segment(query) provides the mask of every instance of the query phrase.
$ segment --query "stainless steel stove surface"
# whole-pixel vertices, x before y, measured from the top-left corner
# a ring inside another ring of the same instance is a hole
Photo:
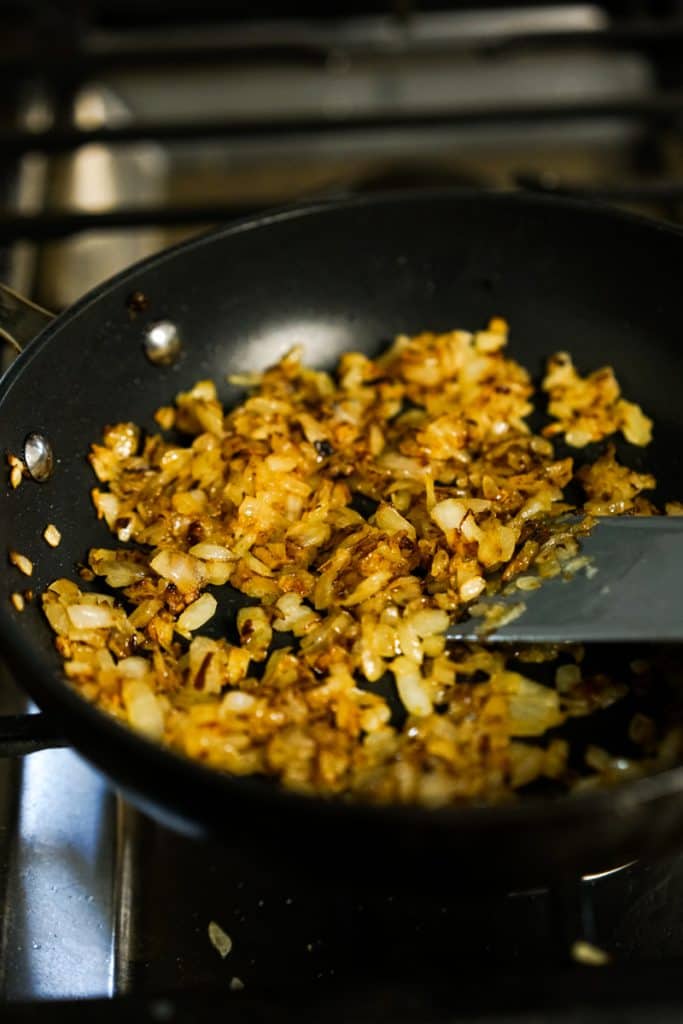
[[[154,3],[112,5],[79,3],[70,18],[50,3],[34,4],[33,21],[16,12],[0,45],[6,75],[20,83],[0,105],[1,275],[49,306],[62,307],[123,266],[208,223],[251,209],[350,190],[451,183],[566,190],[632,205],[658,216],[679,219],[683,187],[681,169],[679,52],[683,21],[678,5],[635,4],[623,21],[610,4],[456,5],[457,10],[402,5],[370,15],[335,9],[335,17],[230,20],[212,4],[193,4],[194,20],[171,3],[165,23]],[[30,1019],[42,1009],[57,1018],[201,1020],[219,1011],[245,1017],[426,1020],[681,1020],[683,1004],[678,978],[683,962],[683,855],[658,864],[633,864],[603,876],[537,892],[473,891],[466,877],[443,878],[440,898],[428,897],[413,878],[399,890],[349,891],[337,877],[311,886],[304,863],[296,876],[286,873],[272,849],[256,865],[241,858],[237,822],[234,847],[221,847],[169,832],[115,796],[101,777],[69,749],[0,761],[0,991],[3,1019]],[[26,702],[7,672],[0,673],[0,713],[19,712]],[[603,952],[611,962],[601,968],[585,963]],[[60,47],[49,40],[57,18]],[[87,997],[108,1002],[56,1003]]]
[[[657,1004],[677,991],[667,967],[683,959],[683,856],[652,865],[634,864],[608,874],[546,891],[507,893],[470,890],[466,877],[445,878],[440,898],[428,897],[413,879],[401,890],[349,891],[338,878],[311,887],[303,864],[298,875],[284,872],[275,850],[268,852],[260,866],[243,861],[237,840],[232,850],[172,833],[110,794],[101,779],[70,750],[35,753],[25,763],[18,818],[6,868],[2,958],[6,999],[19,1000],[130,996],[153,1017],[162,996],[182,1020],[185,994],[203,992],[240,1014],[240,1007],[290,1007],[304,1001],[348,1000],[349,1010],[370,998],[383,1002],[399,1020],[408,1002],[428,1019],[437,1007],[452,1020],[471,1019],[473,996],[479,1013],[501,1011],[528,993],[520,1008],[531,1014],[540,990],[547,1008],[565,1003],[608,982],[576,979],[576,971],[616,978],[613,1000],[624,1012],[645,978],[660,987],[653,995]],[[614,966],[569,968],[578,941],[609,954]]]

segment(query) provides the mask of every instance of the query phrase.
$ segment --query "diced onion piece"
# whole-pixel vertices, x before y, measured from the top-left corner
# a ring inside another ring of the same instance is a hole
[[[103,439],[106,446],[122,459],[133,455],[137,452],[140,436],[140,428],[132,422],[125,422],[110,426],[105,429]]]
[[[222,958],[225,958],[230,952],[232,948],[232,941],[230,937],[215,921],[210,921],[208,929],[209,940]]]
[[[478,559],[485,567],[491,567],[500,563],[507,563],[512,557],[519,534],[512,527],[500,524],[496,524],[486,530],[479,543],[478,550]]]
[[[66,636],[71,630],[71,624],[66,612],[65,606],[56,598],[51,600],[44,600],[43,609],[45,615],[53,631],[60,636]]]
[[[480,331],[475,334],[474,340],[477,351],[485,354],[489,354],[497,351],[506,345],[507,339],[505,333],[490,330],[488,331]]]
[[[50,547],[56,548],[61,543],[61,534],[57,527],[51,523],[44,528],[43,537]]]
[[[325,523],[313,521],[309,518],[297,523],[290,527],[287,533],[287,537],[291,540],[305,548],[323,545],[330,535],[330,528]]]
[[[206,583],[216,586],[223,586],[231,577],[233,570],[233,563],[222,561],[210,561],[204,563],[206,574]]]
[[[10,596],[10,600],[12,604],[16,611],[21,612],[25,609],[25,600],[22,594],[18,592],[12,592]]]
[[[118,498],[110,492],[103,492],[94,487],[91,493],[94,506],[98,514],[98,518],[104,518],[108,526],[113,529],[115,521],[118,518],[120,505]]]
[[[234,558],[232,553],[226,546],[206,542],[202,542],[195,545],[189,549],[189,554],[196,558],[206,561],[217,561],[219,562],[228,561]]]
[[[25,470],[25,466],[22,460],[13,454],[8,452],[7,457],[7,461],[10,467],[10,483],[13,489],[16,489],[22,481]]]
[[[582,448],[589,444],[594,438],[588,431],[577,427],[567,431],[565,436],[567,444],[576,448]]]
[[[651,442],[653,421],[645,415],[637,404],[621,399],[619,405],[622,416],[622,431],[626,440],[635,445],[645,446]]]
[[[196,416],[202,427],[207,431],[215,435],[220,436],[223,431],[223,413],[222,409],[218,403],[213,401],[209,401],[204,405],[201,401],[195,405],[194,410]]]
[[[476,515],[481,512],[490,510],[492,507],[492,501],[487,499],[473,498],[462,499],[463,505],[470,511]]]
[[[579,665],[573,663],[558,666],[555,675],[555,683],[557,688],[560,693],[568,691],[581,682],[582,674]]]
[[[145,676],[150,669],[150,664],[145,658],[137,656],[132,656],[120,660],[117,665],[117,669],[124,678],[129,679],[139,679]]]
[[[287,455],[271,454],[265,458],[264,462],[268,469],[274,472],[280,472],[287,473],[293,470],[297,465],[297,458],[292,455]]]
[[[537,589],[542,585],[540,579],[534,576],[519,576],[515,582],[517,589],[524,591],[532,591]]]
[[[204,625],[215,613],[217,605],[216,599],[210,594],[204,593],[195,601],[188,606],[179,617],[177,621],[177,626],[180,631],[192,631],[197,629]]]
[[[79,629],[89,629],[110,628],[114,623],[114,614],[111,607],[87,603],[71,604],[67,606],[67,613],[72,624]]]
[[[448,613],[440,609],[425,609],[415,613],[411,619],[414,629],[421,638],[436,634],[441,634],[447,629],[449,622],[449,618]]]
[[[389,581],[391,574],[385,571],[378,571],[365,578],[353,591],[346,599],[341,602],[344,606],[354,606],[361,603],[371,597],[381,589]]]
[[[114,595],[85,592],[80,595],[80,600],[75,601],[74,603],[78,603],[95,605],[102,604],[113,606],[115,602]]]
[[[396,684],[400,698],[406,709],[411,714],[421,717],[429,715],[433,710],[432,703],[426,688],[425,682],[421,675],[418,664],[410,658],[401,655],[391,663],[390,667],[395,677]]]
[[[464,601],[470,601],[475,599],[481,594],[485,587],[485,580],[480,576],[476,576],[471,578],[462,584],[459,589],[459,596]]]
[[[254,371],[252,372],[247,372],[231,374],[227,376],[227,380],[233,385],[237,387],[248,388],[257,388],[261,380],[262,374]]]
[[[158,408],[154,415],[154,419],[163,430],[170,430],[173,426],[175,422],[175,409],[170,406],[163,406]]]
[[[412,523],[401,515],[392,505],[381,503],[375,514],[375,523],[381,529],[390,534],[405,531],[410,537],[414,538],[416,534],[415,528]]]
[[[474,514],[468,510],[461,523],[459,528],[462,535],[466,540],[479,542],[483,539],[484,535],[483,531],[477,523]],[[481,560],[481,549],[478,552],[479,559]]]
[[[397,452],[386,452],[379,456],[377,462],[381,467],[390,471],[393,476],[399,479],[421,479],[424,474],[424,468],[417,459],[412,458],[402,455]]]
[[[141,629],[145,627],[163,607],[162,602],[156,598],[150,598],[141,602],[128,617],[129,623],[136,629]]]
[[[150,562],[151,568],[161,576],[171,581],[184,593],[192,592],[202,585],[207,577],[201,561],[190,555],[180,551],[162,550]]]
[[[273,577],[273,570],[260,559],[248,552],[243,558],[246,567],[257,575],[267,577]]]
[[[557,691],[528,679],[516,673],[504,673],[512,682],[512,691],[508,695],[509,725],[510,735],[518,737],[527,737],[540,735],[549,729],[561,724],[564,719],[559,707],[559,699]]]
[[[445,649],[446,643],[446,637],[443,635],[431,635],[424,638],[422,642],[422,647],[423,651],[426,656],[435,658],[442,654]]]
[[[131,563],[127,563],[123,561],[118,561],[109,564],[105,577],[107,583],[111,586],[118,589],[126,587],[144,578],[146,573],[144,567]]]
[[[397,625],[397,632],[402,654],[408,656],[414,663],[421,664],[423,660],[423,652],[419,637],[410,619],[403,618]]]
[[[222,708],[228,711],[236,713],[241,713],[250,710],[256,702],[256,698],[251,694],[238,690],[228,691],[222,701]]]
[[[240,609],[237,614],[236,622],[242,645],[255,660],[262,660],[266,655],[272,639],[272,629],[267,613],[259,606],[247,606]],[[278,606],[288,598],[293,599],[298,609],[300,605],[300,598],[296,595],[285,595],[278,601]],[[289,621],[286,628],[291,627]],[[304,609],[310,613],[310,609]]]
[[[377,681],[384,673],[385,669],[385,665],[383,660],[376,651],[369,647],[364,646],[361,651],[360,660],[363,673],[369,682]]]
[[[467,510],[463,502],[456,499],[446,499],[434,505],[430,512],[430,516],[439,527],[445,532],[459,528],[466,514]]]
[[[283,619],[288,620],[297,616],[301,612],[303,601],[301,595],[294,593],[285,593],[276,601],[276,607]],[[247,608],[240,610],[247,612],[252,613],[261,609]],[[238,613],[238,623],[240,614]]]
[[[124,684],[123,695],[130,723],[137,730],[152,739],[158,740],[162,738],[164,730],[164,716],[159,702],[151,689],[145,682],[135,679]]]
[[[608,964],[611,959],[610,955],[603,949],[584,940],[577,940],[572,945],[571,950],[571,954],[574,960],[582,964],[589,966],[603,966]]]
[[[10,550],[9,553],[9,561],[26,576],[31,576],[33,572],[33,563],[28,557],[16,551]]]

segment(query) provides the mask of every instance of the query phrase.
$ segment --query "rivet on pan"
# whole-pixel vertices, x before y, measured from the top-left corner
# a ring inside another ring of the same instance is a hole
[[[51,445],[43,435],[33,431],[26,438],[24,444],[24,462],[32,478],[39,483],[45,482],[52,474],[54,467],[54,458]]]
[[[177,359],[181,349],[181,341],[175,324],[168,320],[162,320],[151,325],[146,331],[143,343],[145,353],[150,362],[156,365],[170,365]]]

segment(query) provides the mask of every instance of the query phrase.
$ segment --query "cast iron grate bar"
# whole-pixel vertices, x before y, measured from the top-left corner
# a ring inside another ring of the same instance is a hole
[[[221,20],[190,43],[178,39],[177,33],[166,39],[150,41],[134,37],[130,43],[124,31],[115,31],[111,37],[90,24],[79,32],[77,49],[45,46],[35,36],[29,23],[19,29],[22,36],[9,53],[2,54],[0,77],[34,77],[37,59],[43,76],[58,76],[67,70],[72,74],[85,75],[111,69],[191,66],[208,62],[229,64],[239,61],[257,64],[267,62],[320,66],[340,47],[350,57],[377,56],[421,52],[436,56],[447,56],[464,51],[487,54],[504,51],[576,47],[608,50],[627,46],[631,49],[677,51],[683,38],[683,19],[674,14],[665,19],[641,18],[613,19],[602,27],[553,29],[541,28],[520,30],[510,26],[482,28],[480,33],[427,38],[411,34],[410,20],[404,25],[399,19],[387,20],[385,25],[339,37],[338,25],[328,30],[318,22],[297,26],[296,20],[261,26],[251,32]]]
[[[114,210],[93,213],[82,211],[57,211],[34,214],[0,214],[0,245],[19,241],[44,242],[68,237],[87,230],[134,229],[145,227],[196,227],[207,226],[282,208],[286,204],[217,202],[212,204],[121,207]],[[671,204],[683,201],[683,181],[655,181],[649,183],[586,185],[551,180],[547,182],[540,176],[521,174],[516,177],[516,184],[526,190],[579,199],[611,203]],[[316,201],[324,201],[327,196],[315,196]]]
[[[51,154],[68,152],[86,144],[112,145],[146,141],[167,142],[193,142],[199,140],[289,138],[314,135],[321,137],[343,133],[426,129],[518,124],[553,123],[588,119],[623,118],[667,123],[675,122],[683,113],[683,91],[661,92],[644,98],[560,104],[553,103],[500,105],[459,110],[427,111],[402,115],[380,114],[359,115],[351,117],[310,117],[269,120],[201,120],[170,122],[141,122],[114,128],[100,128],[91,130],[59,129],[42,132],[0,131],[0,151],[5,159],[35,152]]]
[[[561,179],[549,178],[531,173],[522,173],[515,176],[515,182],[521,189],[570,198],[619,203],[661,203],[683,201],[683,180],[658,180],[647,182],[627,182],[595,184],[572,183]]]
[[[273,203],[267,204],[216,203],[208,205],[181,206],[177,205],[126,208],[120,207],[114,210],[94,213],[81,211],[49,212],[34,214],[0,214],[0,244],[22,241],[42,242],[67,237],[86,230],[133,229],[144,227],[173,227],[210,225],[258,213],[275,207]]]

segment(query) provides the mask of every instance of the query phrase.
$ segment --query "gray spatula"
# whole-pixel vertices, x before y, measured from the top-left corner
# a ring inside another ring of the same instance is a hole
[[[519,617],[485,635],[486,642],[548,643],[593,642],[683,642],[683,517],[607,517],[599,519],[589,535],[580,539],[581,552],[591,559],[590,571],[581,570],[570,580],[557,577],[544,581],[538,589],[492,598],[497,604],[519,605],[522,601],[526,608]],[[482,618],[472,617],[465,622],[451,624],[447,634],[449,640],[482,640]]]

